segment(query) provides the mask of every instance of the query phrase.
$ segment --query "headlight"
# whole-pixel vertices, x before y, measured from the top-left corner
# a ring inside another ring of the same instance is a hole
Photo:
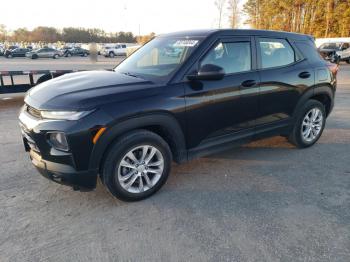
[[[41,117],[45,119],[67,120],[76,120],[80,119],[85,116],[92,112],[93,111],[41,111]]]

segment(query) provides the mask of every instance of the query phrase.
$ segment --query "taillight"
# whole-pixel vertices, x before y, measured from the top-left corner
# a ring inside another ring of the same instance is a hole
[[[332,73],[334,77],[336,76],[339,68],[339,65],[334,63],[329,62],[328,61],[327,66]]]

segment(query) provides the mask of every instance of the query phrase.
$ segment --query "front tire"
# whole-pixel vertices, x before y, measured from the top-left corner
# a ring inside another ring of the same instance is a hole
[[[114,58],[115,56],[114,52],[110,52],[109,55],[110,58]]]
[[[309,147],[316,143],[322,134],[325,126],[326,118],[326,114],[324,105],[320,102],[316,100],[310,99],[304,105],[300,110],[297,116],[295,124],[292,132],[289,137],[289,141],[297,147],[300,148],[304,148]]]
[[[53,59],[58,59],[59,55],[57,54],[56,53],[53,57]]]
[[[170,149],[167,143],[158,135],[152,132],[145,130],[137,130],[123,136],[114,143],[108,152],[103,165],[102,178],[104,184],[113,195],[121,200],[128,201],[138,201],[146,198],[152,195],[160,189],[166,181],[170,173],[172,157]]]

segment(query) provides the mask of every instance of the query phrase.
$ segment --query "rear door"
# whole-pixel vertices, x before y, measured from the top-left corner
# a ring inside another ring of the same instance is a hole
[[[40,58],[44,58],[47,57],[48,49],[47,48],[43,48],[39,50],[38,53],[37,53]]]
[[[257,122],[257,127],[267,125],[275,126],[289,124],[297,102],[301,94],[308,88],[314,85],[314,71],[309,64],[292,44],[288,39],[280,38],[274,38],[256,37],[257,54],[260,80],[260,87],[259,106]]]
[[[213,64],[222,67],[226,74],[222,80],[215,80],[189,81],[185,83],[186,101],[188,128],[187,136],[190,143],[189,147],[194,147],[205,140],[209,141],[218,137],[234,134],[246,129],[253,128],[257,112],[258,100],[258,88],[259,76],[255,69],[255,52],[253,43],[251,37],[231,37],[217,40],[207,52],[206,51],[192,69],[192,71],[197,71],[202,66],[208,64]]]

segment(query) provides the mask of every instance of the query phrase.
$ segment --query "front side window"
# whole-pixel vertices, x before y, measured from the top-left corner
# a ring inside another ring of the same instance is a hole
[[[211,64],[222,67],[227,74],[242,72],[251,70],[251,53],[250,42],[220,42],[212,49],[209,52],[200,63],[200,66],[203,66],[207,64]]]
[[[342,50],[345,50],[349,48],[350,47],[349,43],[344,43],[342,47]]]
[[[288,42],[284,39],[259,38],[259,43],[261,63],[261,68],[269,68],[283,66],[290,64],[295,62],[295,54],[293,49]]]
[[[149,42],[125,60],[114,69],[116,72],[139,76],[148,79],[148,78],[153,79],[168,78],[181,66],[191,53],[196,49],[199,44],[201,39],[197,38],[178,38],[158,37]]]

